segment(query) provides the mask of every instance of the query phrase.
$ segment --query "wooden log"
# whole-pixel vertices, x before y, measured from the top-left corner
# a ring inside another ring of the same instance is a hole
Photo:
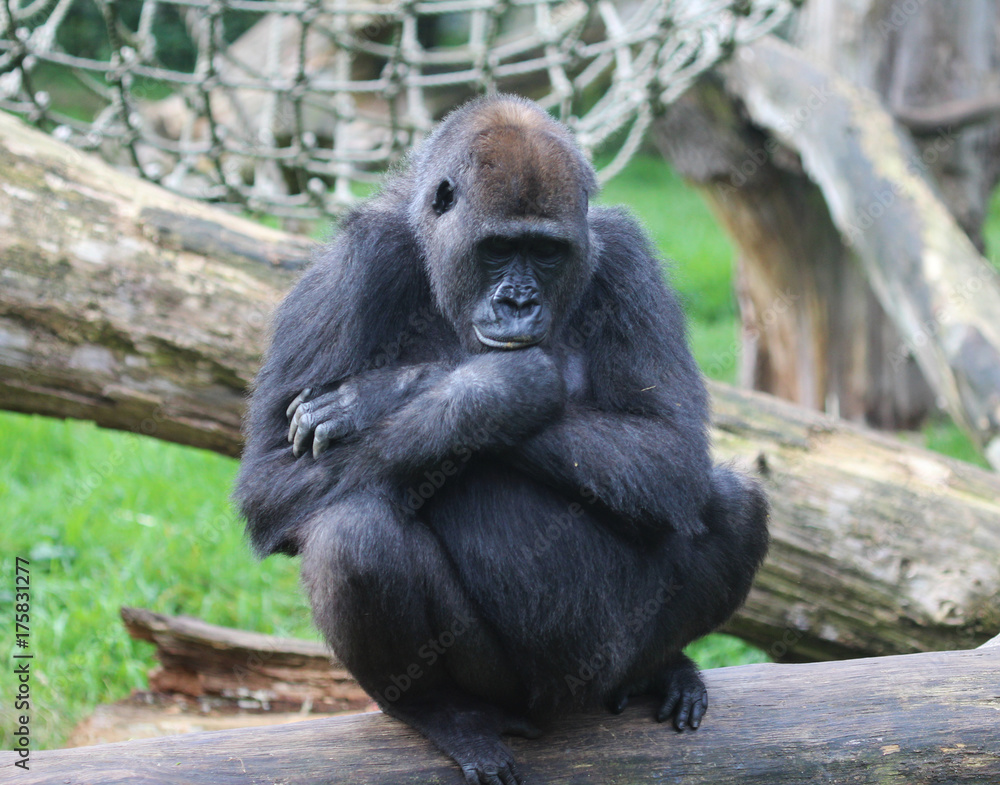
[[[725,629],[763,648],[775,659],[822,659],[965,648],[979,645],[1000,628],[1000,476],[875,432],[793,406],[765,394],[741,392],[713,383],[714,443],[717,457],[739,460],[764,479],[772,504],[770,553],[743,610]]]
[[[0,408],[84,419],[236,456],[245,390],[264,344],[268,314],[312,250],[311,242],[253,224],[137,181],[0,113],[0,255],[4,260],[0,290]],[[743,460],[764,476],[773,501],[773,549],[747,606],[731,628],[778,658],[824,658],[930,651],[976,645],[1000,629],[1000,525],[1000,477],[773,399],[714,385],[717,457]]]
[[[290,284],[295,270],[307,263],[315,244],[175,195],[126,174],[26,126],[11,115],[0,113],[0,390],[0,408],[91,420],[103,425],[235,455],[241,450],[240,421],[246,387],[257,367],[271,311]]]
[[[670,782],[679,785],[802,785],[835,782],[862,785],[979,785],[1000,781],[1000,745],[997,740],[999,646],[976,650],[797,665],[748,665],[705,672],[711,705],[700,730],[678,734],[652,720],[653,706],[639,702],[618,718],[605,714],[567,718],[537,740],[512,739],[510,743],[528,781],[537,784]],[[0,752],[0,772],[17,784],[111,785],[129,783],[243,785],[248,782],[347,783],[358,785],[462,782],[458,768],[409,728],[381,714],[373,713],[272,727],[202,733],[58,751],[32,752],[28,772],[12,769],[16,753]]]
[[[277,711],[295,711],[305,707],[314,712],[335,712],[365,709],[372,702],[343,666],[333,661],[326,647],[318,642],[284,638],[209,624],[197,618],[165,616],[142,608],[121,608],[123,622],[131,637],[155,643],[158,666],[148,677],[152,692],[178,692],[192,697],[212,699],[212,707],[218,709],[228,702],[241,709],[252,707]]]

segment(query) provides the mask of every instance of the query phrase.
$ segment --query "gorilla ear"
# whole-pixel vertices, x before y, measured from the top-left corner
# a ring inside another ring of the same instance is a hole
[[[450,179],[445,178],[438,186],[432,206],[432,208],[437,215],[442,215],[450,209],[454,205],[455,199],[454,187]]]

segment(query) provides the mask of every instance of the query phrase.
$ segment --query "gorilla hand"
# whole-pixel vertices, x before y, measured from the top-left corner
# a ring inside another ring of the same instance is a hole
[[[285,413],[289,421],[288,441],[292,444],[293,454],[297,458],[307,451],[311,439],[313,456],[317,457],[332,443],[358,430],[356,419],[356,404],[358,400],[357,385],[348,381],[335,390],[313,396],[313,388],[306,388],[292,402]]]
[[[367,429],[377,421],[402,405],[416,389],[417,383],[428,375],[429,366],[411,366],[402,368],[381,369],[349,377],[333,390],[320,392],[314,388],[306,388],[287,406],[286,415],[289,422],[288,439],[296,459],[309,450],[311,440],[313,457],[317,458],[335,442]]]

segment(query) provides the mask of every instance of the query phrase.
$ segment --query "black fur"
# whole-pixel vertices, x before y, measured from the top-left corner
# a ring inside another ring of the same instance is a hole
[[[277,314],[273,342],[255,386],[247,422],[247,442],[236,494],[256,552],[298,554],[318,625],[333,649],[383,709],[419,729],[461,765],[467,782],[497,785],[523,781],[499,733],[531,734],[555,713],[598,704],[620,711],[630,694],[652,693],[678,728],[697,728],[706,705],[703,683],[681,648],[721,624],[743,601],[766,550],[767,501],[756,483],[709,461],[706,390],[685,343],[684,318],[641,229],[621,211],[586,206],[595,189],[592,172],[563,129],[527,101],[496,97],[476,102],[454,113],[415,156],[411,166],[345,219],[337,238],[286,299]],[[472,328],[482,313],[512,334],[531,333],[514,351],[489,349]],[[515,260],[488,274],[481,247],[497,235],[517,243]],[[559,264],[542,263],[539,237],[559,239]],[[500,290],[519,293],[520,305],[497,305]]]

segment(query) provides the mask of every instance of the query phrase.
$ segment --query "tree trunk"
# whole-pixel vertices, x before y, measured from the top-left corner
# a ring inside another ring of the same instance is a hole
[[[266,315],[291,281],[290,270],[310,255],[311,244],[184,200],[124,175],[0,114],[0,253],[5,258],[4,285],[0,290],[0,407],[82,419],[234,455],[240,450],[239,424],[247,385],[264,344]],[[779,658],[822,658],[935,650],[975,645],[1000,629],[1000,476],[768,399],[713,386],[718,458],[753,460],[773,496],[772,551],[746,609],[731,628]],[[58,206],[71,201],[73,213]]]
[[[917,154],[909,140],[900,134],[874,97],[806,60],[798,50],[772,37],[745,48],[738,67],[727,68],[728,82],[754,117],[800,153],[805,170],[822,191],[834,224],[852,247],[877,300],[907,340],[895,350],[900,357],[910,350],[942,405],[985,451],[988,458],[1000,467],[1000,330],[995,317],[1000,304],[1000,277],[980,254],[912,164]],[[796,115],[795,125],[786,121]],[[818,110],[801,112],[815,105]]]
[[[873,91],[901,124],[910,130],[918,155],[912,162],[914,168],[929,175],[943,202],[980,251],[985,250],[982,231],[989,200],[1000,175],[1000,8],[995,0],[944,0],[915,2],[875,0],[809,0],[798,15],[792,39],[816,63],[859,86]]]
[[[511,739],[510,744],[527,780],[538,784],[669,782],[685,785],[800,785],[835,782],[863,785],[957,785],[1000,781],[1000,754],[996,732],[1000,647],[977,650],[803,665],[748,665],[705,672],[712,705],[700,730],[679,734],[652,721],[653,706],[640,701],[619,717],[602,714],[565,719],[538,740]],[[195,734],[30,754],[30,771],[14,771],[15,752],[0,752],[0,769],[21,785],[54,783],[100,785],[144,783],[196,785],[243,785],[248,782],[345,783],[368,785],[463,781],[458,768],[415,732],[382,714],[373,713],[269,727]]]
[[[761,105],[734,105],[716,86],[704,85],[667,114],[660,127],[660,146],[683,174],[702,185],[710,202],[738,246],[739,292],[744,324],[743,382],[812,407],[885,428],[913,427],[935,403],[946,408],[985,448],[997,437],[1000,380],[989,377],[990,358],[972,357],[983,343],[988,356],[993,337],[970,330],[970,342],[942,337],[940,312],[915,322],[912,314],[900,315],[900,289],[912,289],[914,298],[941,286],[936,278],[921,282],[916,275],[897,281],[893,293],[873,281],[871,257],[853,242],[900,197],[898,176],[879,182],[885,168],[875,165],[875,187],[852,195],[858,210],[849,230],[829,212],[842,207],[844,196],[817,182],[815,166],[804,173],[798,158],[802,139],[849,142],[856,128],[830,128],[831,104],[827,90],[801,81],[801,60],[780,74],[765,75],[761,68],[738,63],[727,68],[727,87],[742,98],[764,78],[775,91],[796,83],[810,91],[772,104],[770,115]],[[937,185],[943,200],[979,247],[987,199],[997,178],[1000,120],[997,81],[997,10],[993,2],[898,3],[869,0],[814,0],[803,9],[792,38],[811,59],[857,84],[875,90],[917,134],[915,148],[904,150],[911,180],[924,174]],[[954,362],[954,357],[931,357],[927,344],[949,342],[952,354],[964,354],[958,382],[943,380],[936,364]],[[920,230],[895,224],[896,245],[903,246]],[[990,271],[978,269],[960,282],[980,288]],[[834,163],[848,181],[860,161],[839,159]],[[969,300],[969,292],[951,290],[939,294]],[[972,386],[976,391],[958,393],[955,387]]]

